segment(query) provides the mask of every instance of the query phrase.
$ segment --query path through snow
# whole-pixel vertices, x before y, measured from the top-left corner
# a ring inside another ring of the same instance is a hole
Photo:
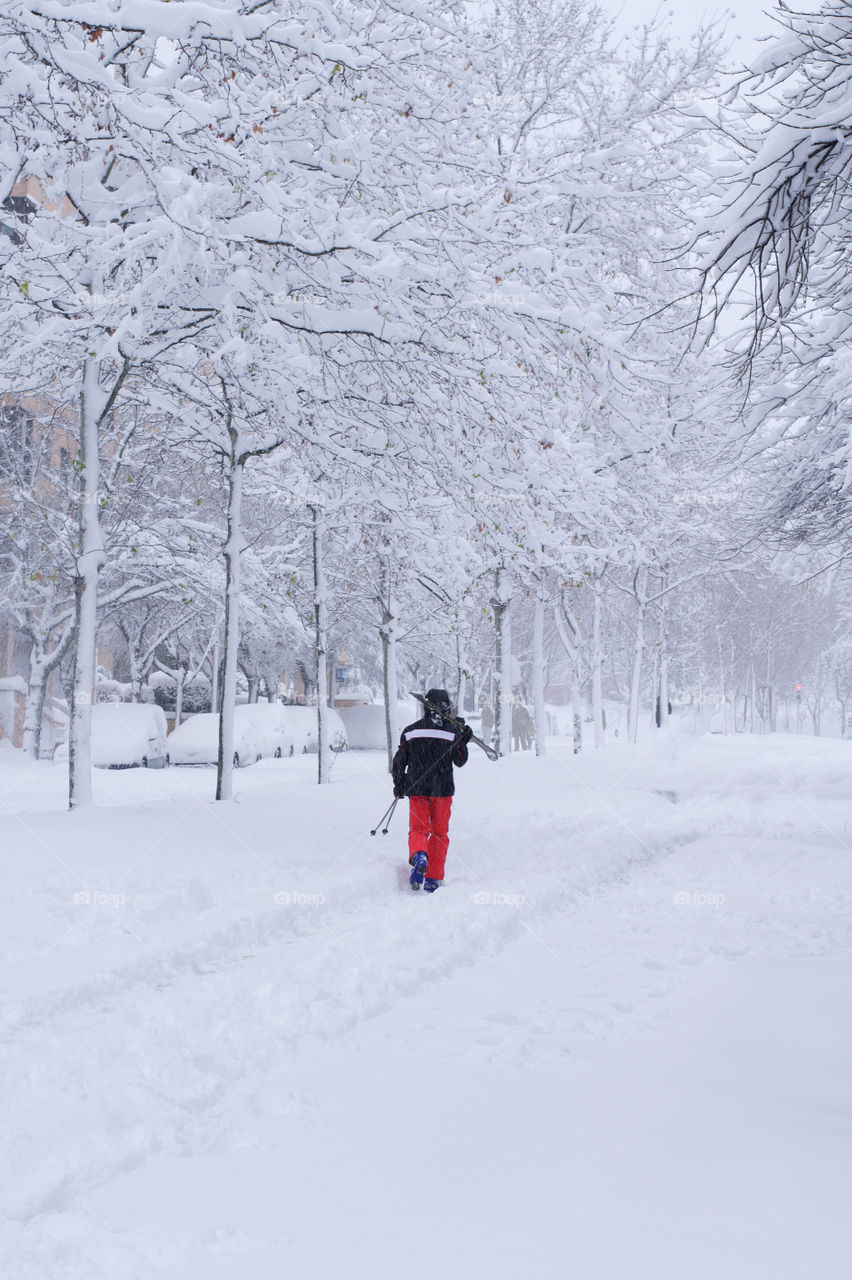
[[[839,1280],[848,1273],[852,1111],[849,1074],[852,788],[848,744],[785,738],[683,739],[676,737],[575,759],[556,741],[546,761],[517,756],[493,766],[478,756],[459,778],[446,887],[432,898],[399,890],[405,820],[386,838],[368,836],[389,790],[379,752],[341,756],[329,789],[312,786],[313,760],[270,761],[240,774],[236,802],[214,806],[208,770],[97,774],[98,811],[65,815],[60,771],[5,756],[0,767],[0,824],[5,871],[3,1004],[0,1019],[6,1217],[2,1274],[20,1280],[271,1280],[283,1277],[580,1277],[584,1280]]]

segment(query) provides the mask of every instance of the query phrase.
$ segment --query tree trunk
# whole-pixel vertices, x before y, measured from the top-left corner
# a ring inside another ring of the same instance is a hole
[[[822,675],[823,662],[821,653],[818,659],[813,708],[813,731],[815,736],[821,736],[821,716],[823,696]]]
[[[646,602],[646,591],[648,572],[646,567],[640,574],[641,585],[637,587],[637,599],[638,611],[630,694],[628,732],[628,740],[633,743],[637,742],[642,665],[644,653],[644,633]]]
[[[186,669],[180,666],[177,671],[176,681],[175,702],[175,723],[174,727],[177,728],[182,724],[182,708],[184,684],[186,673]]]
[[[660,604],[660,640],[659,663],[659,727],[664,728],[669,723],[669,662],[666,595],[663,595]],[[664,586],[668,585],[665,579]]]
[[[723,732],[727,735],[727,701],[726,686],[725,667],[722,646],[721,634],[717,629],[717,639],[719,654],[719,668],[720,688],[723,722]]]
[[[130,666],[131,702],[137,705],[141,700],[141,676],[138,657],[137,640],[135,636],[127,635],[128,653]]]
[[[660,686],[660,658],[659,645],[654,647],[653,658],[653,671],[651,683],[652,697],[653,703],[652,714],[653,722],[658,729],[661,725]]]
[[[69,734],[69,808],[76,809],[92,802],[91,743],[91,719],[95,688],[98,577],[106,559],[99,519],[100,460],[99,455],[99,422],[103,408],[96,361],[85,359],[80,400],[80,447],[76,465],[79,473],[79,552],[75,568],[75,624],[74,663]]]
[[[533,643],[533,670],[532,674],[533,690],[534,739],[536,756],[543,756],[546,752],[546,719],[544,695],[544,622],[545,606],[539,590],[535,595]]]
[[[582,718],[582,702],[579,684],[576,677],[572,689],[573,750],[573,754],[580,754],[582,750],[583,739]]]
[[[224,668],[221,696],[216,800],[230,800],[233,794],[234,718],[237,677],[237,662],[239,639],[242,537],[240,527],[244,459],[238,456],[238,432],[230,426],[231,450],[228,480],[227,536],[224,548],[225,570]]]
[[[218,636],[213,643],[211,656],[210,660],[211,664],[211,700],[210,709],[211,713],[218,713],[220,709],[220,690],[219,686],[220,668],[220,640]]]
[[[31,651],[28,687],[23,730],[23,750],[34,759],[40,758],[44,706],[48,681],[52,673],[61,662],[70,648],[74,633],[69,622],[54,649],[48,654],[35,642]]]
[[[495,595],[493,603],[495,626],[495,734],[499,755],[508,755],[511,751],[511,720],[512,700],[511,677],[511,636],[508,612],[508,600],[504,599],[505,570],[501,568],[495,573]]]
[[[566,604],[563,596],[560,607],[555,610],[554,617],[558,633],[563,646],[570,660],[572,677],[572,734],[574,755],[582,751],[582,709],[581,690],[584,682],[582,676],[582,649],[583,641],[578,620]]]
[[[455,704],[458,714],[463,716],[467,692],[467,682],[468,678],[466,664],[466,656],[459,631],[456,632],[457,665],[456,691]]]
[[[48,673],[45,666],[44,655],[39,656],[35,644],[30,654],[29,675],[23,732],[22,746],[25,753],[34,759],[39,759],[42,719]]]
[[[399,741],[398,708],[397,629],[397,608],[392,589],[392,579],[389,561],[386,557],[382,559],[381,576],[382,580],[381,601],[382,620],[380,628],[383,662],[383,683],[388,771],[390,772]]]
[[[602,611],[602,593],[600,577],[597,577],[594,584],[595,597],[594,604],[592,645],[593,643],[592,664],[592,703],[594,727],[594,740],[596,749],[603,748],[605,744],[605,732],[602,690],[602,678],[603,654],[601,633]]]
[[[318,785],[329,783],[330,761],[327,708],[327,596],[322,549],[322,522],[319,509],[312,505],[313,522],[314,615],[315,619],[315,647],[317,694],[318,766]]]

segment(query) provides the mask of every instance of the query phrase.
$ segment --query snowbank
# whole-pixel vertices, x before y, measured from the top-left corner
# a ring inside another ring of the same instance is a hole
[[[382,750],[386,748],[385,704],[374,704],[341,708],[339,713],[346,731],[349,748],[358,750],[371,749]],[[398,703],[397,724],[400,731],[406,725],[419,718],[420,713],[413,701],[402,701]]]
[[[27,692],[27,682],[19,676],[0,677],[0,740],[7,740],[13,742],[18,738],[23,726],[24,702]]]

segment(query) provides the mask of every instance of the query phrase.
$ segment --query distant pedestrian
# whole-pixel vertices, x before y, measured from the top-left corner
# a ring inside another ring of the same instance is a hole
[[[521,702],[519,698],[515,698],[512,708],[511,727],[514,751],[528,750],[532,746],[534,726],[532,717],[527,707]]]
[[[526,751],[530,749],[533,743],[534,729],[534,724],[533,719],[528,708],[522,704],[520,706],[520,726],[521,748]]]
[[[481,727],[483,740],[490,745],[492,736],[494,725],[494,710],[490,703],[486,703],[482,709],[482,720]]]

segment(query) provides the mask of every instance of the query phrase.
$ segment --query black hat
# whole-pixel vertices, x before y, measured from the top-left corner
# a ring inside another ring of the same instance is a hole
[[[444,689],[434,688],[427,691],[426,696],[426,701],[447,714],[451,713],[451,704],[448,692]]]

